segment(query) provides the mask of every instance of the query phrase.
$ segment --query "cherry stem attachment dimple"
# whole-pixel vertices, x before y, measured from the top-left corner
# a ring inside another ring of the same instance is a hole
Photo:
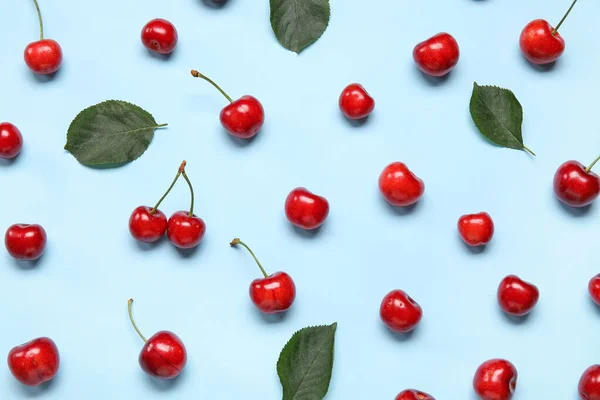
[[[523,149],[529,153],[534,156],[536,156],[536,154],[526,146],[523,146]]]
[[[563,17],[555,28],[553,29],[552,34],[552,35],[556,35],[557,32],[560,27],[566,19],[570,13],[577,2],[579,0],[574,0],[569,8]]]
[[[128,312],[130,320],[134,328],[138,334],[142,339],[144,342],[148,342],[146,338],[141,332],[138,328],[133,318],[132,313],[132,307],[133,299],[129,299],[128,302]]]
[[[159,200],[155,206],[150,210],[150,214],[155,214],[158,208],[164,199],[165,199],[172,189],[177,181],[184,170],[186,163],[185,159],[181,164],[178,171],[176,176],[167,190]]]
[[[246,248],[251,255],[254,259],[261,271],[265,278],[266,278],[270,277],[268,275],[255,255],[251,249],[243,242],[238,238],[234,238],[230,243],[230,246],[234,247],[235,246],[239,244]]]
[[[201,78],[213,85],[221,94],[223,94],[226,99],[231,103],[233,102],[232,98],[222,89],[212,80],[206,76],[202,74],[196,70],[192,70],[191,73],[192,76],[197,78]]]
[[[589,173],[594,166],[599,160],[600,162],[600,154],[585,170],[586,173]]]
[[[38,16],[40,29],[40,40],[43,40],[43,25],[41,12],[37,0],[33,0],[33,1],[35,5]]]

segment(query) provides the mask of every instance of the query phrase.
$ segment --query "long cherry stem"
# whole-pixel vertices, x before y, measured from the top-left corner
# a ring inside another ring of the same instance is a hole
[[[134,328],[138,334],[144,342],[148,342],[146,338],[141,332],[138,328],[133,318],[132,313],[132,307],[133,299],[129,299],[128,304],[128,312],[130,320]]]
[[[178,171],[176,176],[167,190],[159,200],[155,206],[150,210],[150,214],[155,214],[158,208],[162,202],[167,196],[168,195],[183,172],[186,165],[186,161],[184,160],[181,164]]]
[[[577,2],[579,0],[574,0],[569,8],[563,17],[555,28],[553,29],[552,34],[552,35],[556,35],[557,32],[560,27],[566,19]]]
[[[189,187],[191,195],[191,203],[189,212],[189,216],[191,217],[195,214],[193,214],[194,208],[194,192],[192,184],[184,170],[182,170],[182,174]]]
[[[40,40],[43,40],[43,25],[41,12],[37,0],[33,0],[33,1],[35,5],[38,16],[40,29]]]
[[[536,154],[526,146],[523,146],[523,149],[527,151],[529,153],[534,156],[536,156]]]
[[[600,162],[600,156],[598,156],[585,170],[586,173],[589,173],[594,166],[599,160]]]
[[[213,85],[216,89],[220,91],[221,95],[222,93],[226,99],[231,103],[233,102],[232,98],[222,89],[212,80],[206,76],[202,74],[196,70],[192,70],[191,73],[193,77],[201,78]]]
[[[251,255],[254,259],[261,271],[265,278],[266,278],[270,277],[268,275],[255,255],[251,249],[243,242],[238,238],[234,238],[230,243],[230,246],[234,247],[235,246],[239,244],[246,248]]]

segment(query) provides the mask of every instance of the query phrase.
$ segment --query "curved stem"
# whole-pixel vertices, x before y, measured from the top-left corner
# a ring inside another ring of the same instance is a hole
[[[165,199],[172,189],[180,176],[186,164],[186,163],[185,159],[180,166],[178,172],[176,176],[171,184],[168,189],[159,200],[155,206],[151,209],[150,214],[155,214],[159,206],[162,202]]]
[[[33,1],[35,5],[38,16],[40,29],[40,40],[43,40],[43,25],[41,12],[37,0],[33,0]]]
[[[193,187],[185,171],[182,171],[182,174],[189,187],[191,195],[191,202],[190,206],[189,215],[191,218],[194,214],[193,215],[194,207],[194,194]]]
[[[526,146],[523,146],[523,149],[529,153],[534,156],[536,156],[536,154]]]
[[[220,91],[229,102],[232,103],[233,101],[231,97],[223,90],[213,81],[209,78],[196,70],[192,70],[191,73],[193,77],[201,78],[213,85],[216,89]]]
[[[261,271],[265,278],[266,278],[270,277],[268,275],[255,255],[251,249],[243,242],[238,238],[234,238],[230,243],[230,246],[234,247],[235,246],[239,244],[246,248],[251,255],[254,259]]]
[[[594,166],[599,160],[600,162],[600,156],[598,156],[585,170],[586,173],[589,173]]]
[[[129,299],[128,304],[128,312],[130,320],[134,328],[138,334],[142,339],[145,342],[147,342],[147,340],[143,334],[141,333],[136,324],[133,318],[132,313],[132,307],[133,299]]]
[[[577,2],[579,0],[574,0],[569,8],[563,17],[555,28],[553,29],[552,34],[552,35],[556,35],[557,32],[560,27],[566,19]]]

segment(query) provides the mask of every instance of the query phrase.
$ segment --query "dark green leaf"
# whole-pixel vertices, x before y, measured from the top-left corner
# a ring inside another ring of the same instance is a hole
[[[513,149],[525,150],[529,152],[533,155],[536,155],[523,144],[522,131],[523,111],[521,105],[515,96],[510,90],[501,88],[494,86],[479,86],[475,81],[472,96],[470,102],[470,113],[475,124],[483,136],[497,145]]]
[[[151,114],[135,105],[124,101],[109,100],[87,108],[80,112],[72,122],[68,130],[65,148],[82,164],[90,166],[109,165],[117,165],[132,161],[141,156],[147,149],[153,137],[155,129],[167,124],[158,125]]]
[[[334,346],[334,339],[337,323],[327,326],[308,327],[296,332],[282,350],[277,365],[277,370],[283,389],[283,400],[323,400],[328,390],[333,368]]]
[[[296,53],[300,52],[320,38],[326,29],[328,25],[330,17],[330,7],[329,0],[270,0],[270,17],[272,28],[278,40],[283,47]]]

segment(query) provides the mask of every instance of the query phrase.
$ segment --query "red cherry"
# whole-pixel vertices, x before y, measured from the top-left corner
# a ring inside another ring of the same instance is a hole
[[[322,225],[329,213],[329,203],[324,197],[316,195],[301,186],[291,191],[286,200],[285,205],[285,212],[288,219],[292,224],[301,228],[309,230],[314,229]]]
[[[396,396],[395,400],[434,400],[436,399],[432,396],[426,393],[416,390],[412,389],[408,389],[403,391]]]
[[[37,386],[53,379],[56,375],[59,369],[60,359],[58,349],[55,343],[50,338],[42,337],[33,340],[21,345],[17,346],[10,350],[8,357],[8,365],[11,372],[16,379],[21,383],[28,386]]]
[[[579,395],[581,400],[600,400],[600,365],[593,365],[585,370],[580,379],[578,386]]]
[[[200,243],[204,236],[206,228],[204,221],[200,218],[193,214],[191,215],[185,211],[177,211],[169,218],[167,226],[167,235],[169,239],[175,246],[183,249],[187,249],[195,247]]]
[[[0,158],[7,159],[11,159],[17,156],[20,152],[22,148],[23,143],[23,139],[21,133],[18,128],[14,125],[5,121],[0,124]]]
[[[461,216],[458,221],[458,230],[461,237],[466,244],[470,246],[480,246],[485,245],[491,241],[494,233],[494,224],[489,214],[483,212],[475,214],[469,214]]]
[[[145,343],[139,355],[139,363],[142,370],[151,376],[161,379],[172,379],[179,375],[187,363],[187,354],[185,346],[179,337],[170,331],[160,331],[148,339],[145,338],[136,325],[132,315],[132,307],[133,299],[128,300],[128,311],[131,322],[135,330]]]
[[[589,293],[594,303],[600,306],[600,274],[597,274],[589,281],[588,288]]]
[[[249,292],[251,300],[260,311],[266,314],[273,314],[287,311],[292,305],[295,299],[296,293],[296,288],[293,280],[286,272],[277,272],[271,275],[268,275],[251,249],[243,242],[240,239],[236,238],[229,243],[233,247],[239,244],[248,250],[260,269],[264,277],[252,281]]]
[[[145,47],[154,52],[161,54],[168,54],[174,51],[175,48],[178,41],[178,35],[174,25],[167,20],[158,18],[150,21],[143,27],[141,34],[141,40]]]
[[[362,85],[354,83],[347,86],[342,92],[339,99],[339,107],[346,117],[353,119],[362,119],[366,117],[374,110],[375,104],[374,99],[370,96]]]
[[[529,313],[534,308],[538,301],[539,297],[539,289],[534,285],[521,279],[517,276],[513,275],[509,275],[503,279],[499,285],[497,293],[497,297],[500,307],[505,313],[517,316],[523,316]]]
[[[475,374],[473,381],[473,387],[476,393],[481,400],[510,400],[513,396],[516,386],[518,374],[514,365],[507,360],[499,359],[493,359],[487,361],[480,365]]]
[[[407,206],[415,203],[422,197],[425,187],[424,182],[412,173],[404,163],[400,162],[394,162],[385,167],[379,178],[379,187],[380,191],[386,200],[391,204],[395,206]]]
[[[45,75],[55,73],[59,68],[62,61],[62,50],[59,44],[54,40],[48,39],[44,39],[43,30],[43,23],[40,9],[37,0],[34,0],[34,2],[38,16],[40,29],[40,40],[31,43],[26,46],[24,53],[24,60],[28,67],[35,73]]]
[[[418,324],[422,317],[422,308],[405,292],[401,290],[393,290],[384,297],[380,307],[380,315],[381,319],[387,326],[392,331],[400,333],[406,333],[412,331]]]
[[[47,240],[47,236],[43,227],[37,224],[14,224],[7,229],[5,236],[5,245],[7,250],[12,257],[18,260],[32,261],[40,258],[44,251]]]
[[[432,76],[439,77],[447,74],[455,67],[458,62],[460,53],[458,44],[454,37],[447,33],[439,33],[416,45],[413,51],[413,57],[419,69],[424,73]]]
[[[157,209],[146,206],[138,206],[132,213],[129,220],[129,229],[132,236],[137,240],[148,243],[154,242],[160,239],[164,234],[167,228],[167,219],[164,213]]]
[[[559,200],[568,205],[574,207],[583,207],[589,205],[597,198],[600,193],[600,177],[590,170],[600,158],[600,156],[587,168],[577,161],[568,161],[562,164],[555,173],[553,186],[555,194]]]
[[[260,130],[264,123],[264,110],[260,102],[253,96],[246,95],[235,101],[226,93],[212,80],[195,70],[191,71],[192,76],[201,78],[212,84],[218,90],[223,94],[230,103],[220,112],[220,120],[223,127],[233,136],[243,139],[249,139],[256,135]]]

